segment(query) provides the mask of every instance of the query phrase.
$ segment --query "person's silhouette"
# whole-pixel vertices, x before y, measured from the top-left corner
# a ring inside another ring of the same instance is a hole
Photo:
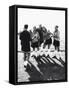
[[[59,51],[60,49],[60,33],[58,29],[59,26],[56,25],[55,27],[54,36],[54,40],[53,44],[55,48],[55,50]]]
[[[27,30],[28,29],[28,25],[24,25],[24,29],[20,34],[21,45],[21,49],[24,53],[24,66],[26,67],[27,66],[30,55],[30,43],[31,39],[30,34]]]

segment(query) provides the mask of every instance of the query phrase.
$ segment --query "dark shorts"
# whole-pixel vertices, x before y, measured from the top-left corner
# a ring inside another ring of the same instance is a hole
[[[30,47],[23,47],[22,45],[21,50],[24,52],[30,52]]]
[[[38,42],[34,42],[36,43],[32,43],[31,47],[36,48],[34,47],[38,47]]]
[[[53,45],[59,47],[60,45],[60,41],[54,39]]]
[[[52,39],[50,39],[52,38],[48,39],[45,41],[45,45],[52,44]]]

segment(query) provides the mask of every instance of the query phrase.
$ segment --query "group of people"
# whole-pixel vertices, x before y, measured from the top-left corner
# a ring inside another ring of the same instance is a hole
[[[36,47],[39,51],[39,46],[40,48],[43,43],[43,48],[45,48],[48,44],[48,48],[49,50],[52,43],[54,43],[53,44],[55,48],[55,50],[59,51],[60,43],[60,36],[58,35],[60,35],[57,24],[55,27],[55,29],[54,33],[51,33],[49,29],[48,31],[44,26],[40,25],[39,26],[37,29],[35,25],[33,28],[33,31],[29,30],[28,32],[28,25],[26,25],[28,24],[24,25],[24,29],[20,34],[21,45],[21,49],[24,53],[24,67],[27,67],[28,62],[30,55],[30,47],[34,48],[33,49],[34,51]],[[53,42],[52,41],[52,36],[53,38]]]

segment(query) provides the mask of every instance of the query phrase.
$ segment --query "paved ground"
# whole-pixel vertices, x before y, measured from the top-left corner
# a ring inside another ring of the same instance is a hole
[[[29,61],[29,66],[28,64],[27,69],[24,68],[24,64],[23,61],[24,63],[23,54],[22,52],[18,52],[18,82],[23,82],[34,81],[38,81],[42,80],[40,81],[44,80],[42,81],[47,80],[60,80],[65,79],[65,53],[63,50],[62,52],[60,51],[59,53],[55,51],[49,51],[51,52],[46,51],[42,50],[44,51],[40,50],[42,51],[37,51],[31,52],[30,60]],[[56,57],[53,56],[57,55],[56,56]],[[48,55],[49,53],[49,57]]]

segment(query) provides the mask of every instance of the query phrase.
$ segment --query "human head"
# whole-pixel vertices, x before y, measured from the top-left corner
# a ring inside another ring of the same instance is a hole
[[[33,30],[36,30],[36,26],[35,27],[34,25]]]
[[[42,27],[44,31],[45,29],[44,25],[43,27]]]
[[[28,27],[28,24],[25,24],[24,26],[24,30],[25,28],[27,31]]]
[[[42,27],[44,31],[47,31],[46,27],[44,26]]]
[[[42,25],[40,23],[39,28],[42,28]]]
[[[58,29],[59,26],[56,25],[55,28],[55,30]]]
[[[30,33],[33,33],[31,32],[33,31],[29,30]]]
[[[49,33],[50,33],[50,30],[46,31]]]

